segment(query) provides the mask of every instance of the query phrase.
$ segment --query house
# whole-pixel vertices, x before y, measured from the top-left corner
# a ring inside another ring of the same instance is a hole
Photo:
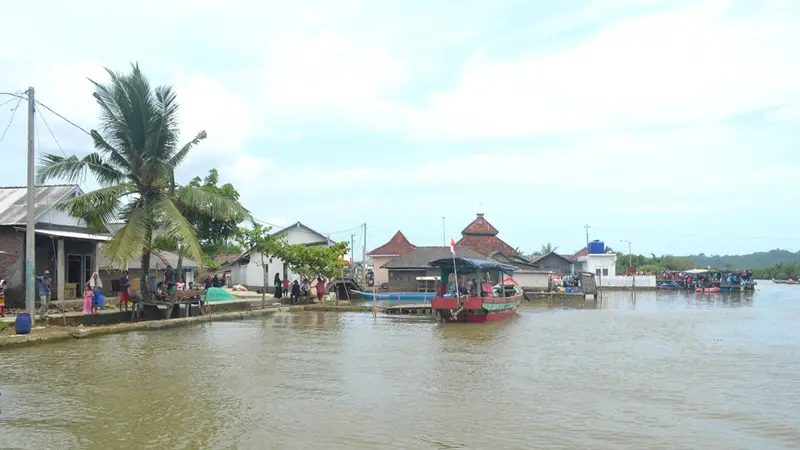
[[[382,266],[388,273],[389,290],[396,292],[417,292],[417,277],[432,276],[440,276],[440,269],[429,267],[431,261],[448,257],[452,257],[451,248],[447,246],[425,246],[415,248],[389,261]],[[479,259],[488,259],[487,255],[479,253],[469,248],[461,247],[455,247],[456,257]]]
[[[110,239],[109,235],[92,233],[85,222],[57,209],[57,205],[84,193],[77,184],[36,186],[34,207],[35,221],[35,245],[34,268],[35,274],[40,274],[49,269],[53,279],[53,299],[75,298],[81,294],[81,288],[97,269],[98,244]],[[25,266],[27,195],[27,187],[0,187],[0,276],[7,281],[6,300],[8,307],[23,307],[25,300]]]
[[[292,281],[299,278],[296,274],[292,273],[286,265],[278,258],[264,257],[263,266],[260,252],[251,249],[244,252],[233,261],[224,265],[223,270],[230,268],[230,283],[235,284],[240,284],[252,290],[261,289],[264,285],[264,275],[266,272],[267,286],[273,287],[273,280],[276,273],[282,278],[287,277]],[[322,246],[327,247],[332,245],[333,241],[326,236],[299,222],[295,223],[271,234],[282,238],[284,242],[291,245],[300,244],[308,246]]]
[[[517,268],[513,277],[521,287],[526,290],[544,291],[549,289],[550,285],[550,279],[554,271],[539,266],[536,262],[531,260],[520,254],[504,254],[499,252],[495,252],[489,256],[493,260],[513,266]]]
[[[563,276],[571,273],[571,269],[572,263],[569,258],[563,256],[558,254],[553,251],[539,256],[531,260],[533,264],[537,265],[539,268],[550,271],[559,276]]]
[[[389,241],[367,253],[368,259],[368,265],[372,266],[375,286],[379,286],[389,282],[389,277],[388,270],[382,266],[399,256],[415,249],[415,245],[411,244],[401,231],[398,231]]]
[[[590,253],[587,247],[584,247],[569,258],[573,265],[572,269],[572,273],[577,273],[581,271],[591,272],[598,276],[616,276],[616,265],[617,255],[614,253]]]
[[[457,247],[466,247],[485,255],[490,255],[496,252],[503,254],[513,255],[517,255],[519,252],[497,236],[499,232],[493,225],[486,220],[483,213],[477,213],[477,217],[468,225],[462,231],[462,237],[456,244]]]
[[[103,291],[107,294],[118,292],[118,287],[114,281],[119,280],[122,276],[123,270],[116,264],[104,258],[101,248],[97,257],[100,261],[99,268],[99,274],[103,283]],[[171,252],[162,251],[150,253],[150,274],[158,281],[163,281],[165,269],[168,264],[176,269],[179,256]],[[190,259],[184,257],[182,263],[182,268],[184,273],[182,278],[187,282],[195,282],[202,269],[200,264]],[[134,289],[138,291],[138,282],[134,280],[140,280],[142,274],[141,261],[141,257],[131,261],[127,265],[128,275]]]

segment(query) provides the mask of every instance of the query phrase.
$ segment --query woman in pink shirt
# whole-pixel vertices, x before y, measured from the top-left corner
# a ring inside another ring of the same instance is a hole
[[[323,294],[324,296],[325,281],[322,277],[318,277],[316,287],[317,294],[319,302],[322,302]]]

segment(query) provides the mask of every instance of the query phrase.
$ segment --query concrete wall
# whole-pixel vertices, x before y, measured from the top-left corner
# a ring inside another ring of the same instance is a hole
[[[605,276],[596,278],[598,286],[611,287],[631,287],[634,280],[633,276],[621,276]],[[636,286],[656,288],[656,277],[654,276],[636,275],[635,280]]]
[[[550,274],[546,273],[527,273],[523,271],[519,271],[514,274],[513,277],[524,289],[541,290],[547,290],[549,286],[549,282]]]
[[[616,254],[591,254],[585,257],[584,270],[596,274],[599,269],[602,276],[616,276]],[[603,270],[607,270],[607,273],[603,273]]]
[[[423,276],[436,276],[440,274],[440,270],[438,269],[431,268],[428,270],[424,269],[410,270],[388,270],[389,278],[389,290],[393,292],[417,292],[418,286],[416,278]]]
[[[391,256],[372,256],[368,257],[369,265],[373,266],[374,278],[374,282],[376,286],[380,286],[380,284],[389,282],[389,273],[388,269],[379,267],[382,265],[387,263],[397,256],[389,255]]]

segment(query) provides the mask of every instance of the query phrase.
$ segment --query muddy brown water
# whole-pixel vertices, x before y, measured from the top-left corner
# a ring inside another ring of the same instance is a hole
[[[626,292],[607,293],[602,305],[572,304],[551,309],[543,302],[528,304],[516,318],[501,323],[440,325],[427,318],[379,316],[375,321],[369,313],[280,313],[258,320],[133,333],[0,351],[0,447],[32,449],[248,448],[259,449],[578,449],[800,449],[800,286],[761,284],[755,293],[707,296],[654,292],[639,293],[634,303]]]

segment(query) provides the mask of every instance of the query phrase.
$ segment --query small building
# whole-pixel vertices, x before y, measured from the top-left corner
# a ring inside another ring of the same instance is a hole
[[[71,216],[57,207],[69,199],[84,193],[78,185],[67,184],[63,185],[44,185],[35,187],[35,253],[34,268],[35,274],[40,275],[46,270],[50,271],[53,281],[52,290],[54,299],[75,298],[82,294],[80,289],[97,269],[98,244],[111,238],[106,234],[94,234],[83,220]],[[23,307],[25,300],[25,283],[27,187],[0,187],[0,277],[7,281],[6,299],[7,307]]]
[[[387,270],[389,290],[395,292],[417,292],[417,277],[440,276],[440,269],[429,267],[431,261],[448,257],[452,257],[451,248],[447,246],[425,246],[416,248],[397,257],[386,263],[381,267]],[[457,257],[477,259],[488,259],[487,255],[482,254],[468,248],[456,247],[455,252]]]
[[[387,263],[397,257],[415,249],[415,245],[411,244],[401,231],[397,231],[393,237],[389,241],[367,253],[368,259],[368,265],[372,266],[375,286],[380,286],[389,282],[389,276],[388,269],[382,267]]]
[[[582,271],[593,273],[597,276],[616,276],[616,265],[617,255],[614,253],[589,253],[588,248],[584,247],[569,258],[572,263],[571,273],[576,274]]]
[[[230,267],[230,282],[235,285],[239,284],[251,290],[261,289],[264,284],[264,274],[267,274],[267,286],[273,288],[273,280],[276,273],[281,277],[288,277],[291,282],[300,277],[292,273],[280,258],[274,258],[265,257],[263,266],[260,253],[251,249],[245,251],[233,261],[224,265],[223,271]],[[281,237],[285,243],[292,245],[301,244],[308,246],[319,246],[330,247],[334,242],[324,235],[299,222],[272,233],[272,234]]]
[[[553,252],[548,253],[532,259],[532,263],[536,265],[541,269],[547,270],[558,276],[563,276],[571,273],[572,262],[568,258]]]

